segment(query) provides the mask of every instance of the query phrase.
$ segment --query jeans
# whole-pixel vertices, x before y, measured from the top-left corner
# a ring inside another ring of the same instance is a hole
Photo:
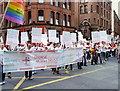
[[[0,67],[1,68],[0,73],[1,73],[0,76],[1,78],[2,77],[0,81],[1,82],[5,81],[5,77],[6,73],[3,73],[3,66]],[[1,75],[2,75],[3,76],[1,76]]]
[[[87,57],[83,56],[82,60],[84,63],[84,67],[86,64],[86,58]],[[83,59],[84,59],[84,60],[83,61]]]
[[[98,57],[100,58],[100,62],[102,65],[102,62],[101,53],[98,53]]]

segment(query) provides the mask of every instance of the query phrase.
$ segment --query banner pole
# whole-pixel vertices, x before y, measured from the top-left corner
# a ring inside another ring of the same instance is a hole
[[[0,24],[0,29],[2,26],[2,24],[6,13],[8,6],[10,2],[10,0],[9,0],[6,8],[3,16],[2,20]],[[3,1],[4,1],[5,0],[3,0]]]

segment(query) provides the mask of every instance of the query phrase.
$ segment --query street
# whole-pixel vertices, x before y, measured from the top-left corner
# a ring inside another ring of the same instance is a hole
[[[106,64],[98,65],[90,65],[90,63],[89,62],[87,67],[83,66],[83,69],[77,69],[77,67],[78,66],[74,65],[74,69],[73,71],[67,70],[66,71],[63,67],[60,71],[61,75],[56,75],[58,74],[53,75],[51,69],[47,69],[43,71],[41,70],[37,71],[37,74],[33,75],[33,80],[25,80],[24,76],[24,72],[14,73],[12,73],[12,79],[8,79],[6,76],[6,85],[5,83],[2,87],[3,90],[9,89],[26,90],[30,91],[27,89],[118,89],[118,67],[117,58],[109,58],[111,59],[107,61]]]

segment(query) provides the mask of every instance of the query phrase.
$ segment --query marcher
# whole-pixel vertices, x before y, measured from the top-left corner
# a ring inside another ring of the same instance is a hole
[[[25,71],[25,78],[29,80],[33,80],[32,75],[32,71]],[[31,51],[31,44],[28,44],[26,51]]]

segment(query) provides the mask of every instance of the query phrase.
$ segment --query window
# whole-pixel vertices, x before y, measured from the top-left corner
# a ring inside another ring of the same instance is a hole
[[[38,0],[39,5],[40,4],[44,3],[44,0]]]
[[[104,3],[104,9],[106,6],[104,1]]]
[[[44,14],[43,10],[39,10],[38,13],[38,21],[44,21]]]
[[[72,16],[68,15],[68,26],[71,26],[71,17]]]
[[[59,13],[56,13],[56,25],[59,25]]]
[[[98,26],[99,24],[99,18],[98,20]]]
[[[10,27],[12,27],[13,26],[11,20],[10,23]]]
[[[90,23],[90,19],[89,17],[89,21]]]
[[[8,20],[6,20],[6,27],[8,27]]]
[[[31,5],[31,0],[28,0],[28,5]]]
[[[91,12],[93,12],[93,5],[91,5]]]
[[[103,16],[103,8],[101,8],[101,13]]]
[[[107,20],[108,18],[108,12],[106,12]]]
[[[51,11],[51,24],[54,24],[54,13],[55,12]]]
[[[80,8],[80,12],[82,15],[83,11],[83,6],[81,6]]]
[[[66,26],[66,15],[64,13],[63,18],[63,26]]]
[[[56,0],[56,6],[59,7],[59,0]]]
[[[104,28],[105,26],[105,19],[104,21]]]
[[[94,18],[94,24],[96,24],[96,18]]]
[[[103,26],[103,19],[101,17],[100,26]]]
[[[87,28],[85,27],[84,33],[84,37],[87,38]]]
[[[29,11],[28,14],[28,24],[32,23],[31,22],[31,11]]]
[[[106,21],[106,28],[108,28],[108,21]]]
[[[51,5],[54,5],[54,0],[51,0]]]
[[[70,0],[68,0],[68,10],[70,10],[71,3]]]
[[[66,8],[66,0],[64,0],[63,3],[63,8]]]
[[[96,12],[99,13],[99,6],[97,4],[96,8]]]
[[[85,5],[85,13],[87,13],[87,5]]]
[[[105,16],[105,9],[104,11],[104,18]]]

